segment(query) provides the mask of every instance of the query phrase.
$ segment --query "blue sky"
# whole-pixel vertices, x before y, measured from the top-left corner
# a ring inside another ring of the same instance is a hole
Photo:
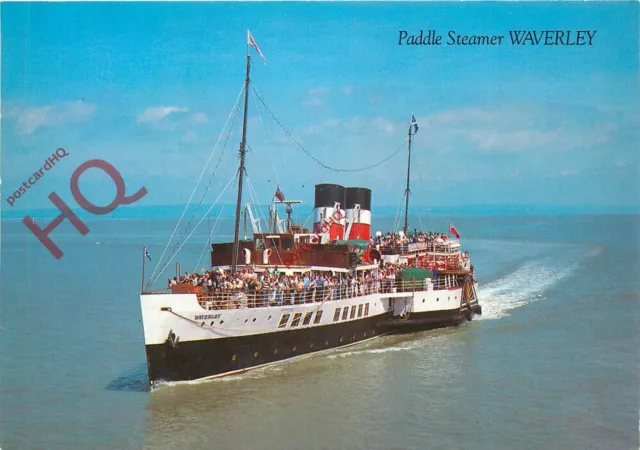
[[[527,204],[562,207],[638,209],[640,205],[638,139],[638,3],[243,3],[84,3],[2,4],[2,208],[11,210],[51,207],[46,195],[55,190],[71,207],[76,207],[68,186],[72,172],[84,161],[95,158],[107,160],[121,172],[131,193],[145,185],[149,193],[136,206],[186,203],[242,87],[245,64],[245,29],[249,28],[268,60],[265,66],[254,52],[252,81],[271,110],[298,141],[327,165],[344,168],[361,167],[384,158],[404,143],[410,116],[414,112],[421,127],[415,141],[412,204],[426,206],[495,205]],[[371,187],[374,205],[398,205],[404,190],[406,152],[374,170],[350,174],[330,172],[313,162],[292,143],[252,95],[249,104],[248,172],[259,201],[267,204],[278,183],[287,197],[312,202],[314,183],[328,182]],[[597,30],[593,47],[514,47],[506,42],[496,47],[398,47],[398,30],[414,33],[432,28],[445,37],[450,29],[463,34],[508,35],[509,30]],[[238,123],[220,143],[194,200],[212,202],[236,170],[240,128]],[[96,204],[107,205],[116,193],[111,181],[94,169],[81,177],[82,192]],[[9,208],[6,199],[60,146],[70,153]],[[231,188],[220,201],[233,204],[236,195]]]

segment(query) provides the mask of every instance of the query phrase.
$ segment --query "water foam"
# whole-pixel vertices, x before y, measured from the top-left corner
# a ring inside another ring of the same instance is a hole
[[[578,267],[578,262],[574,261],[570,262],[545,258],[543,259],[526,262],[513,272],[502,278],[480,287],[478,295],[482,309],[482,316],[478,319],[498,319],[509,315],[511,311],[531,303],[545,298],[544,294],[547,289],[569,276]]]

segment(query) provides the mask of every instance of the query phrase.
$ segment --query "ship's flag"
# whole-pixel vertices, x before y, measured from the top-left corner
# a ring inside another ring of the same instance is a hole
[[[266,59],[257,44],[250,32],[251,31],[247,30],[247,45],[249,45],[255,48],[255,49],[266,64]]]
[[[277,189],[274,195],[277,199],[281,202],[285,200],[284,194],[281,191],[278,184]]]
[[[452,234],[456,236],[456,238],[460,239],[460,235],[459,233],[452,223],[450,223],[450,231],[449,229],[450,234]]]
[[[150,261],[152,260],[145,246],[145,255]]]
[[[414,115],[412,113],[411,120],[411,125],[410,125],[413,129],[413,134],[416,134],[418,131],[419,127]]]

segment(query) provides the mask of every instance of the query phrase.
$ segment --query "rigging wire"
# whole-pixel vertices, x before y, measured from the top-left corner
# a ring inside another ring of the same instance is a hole
[[[427,190],[422,177],[421,174],[424,173],[421,168],[420,162],[420,158],[415,157],[416,153],[414,153],[414,158],[415,166],[418,170],[417,171],[419,176],[418,177],[420,184],[425,192],[427,192]],[[423,231],[428,231],[424,227],[424,225],[421,220],[421,216],[418,214],[419,223],[420,223],[423,228]],[[428,216],[431,220],[431,225],[429,225],[433,227],[433,220],[432,216]]]
[[[161,270],[156,274],[156,278],[149,281],[149,285],[153,284],[166,269],[171,262],[177,255],[200,225],[204,220],[210,213],[213,208],[214,208],[218,201],[226,191],[231,184],[236,178],[239,173],[235,172],[218,196],[214,202],[209,208],[204,215],[196,225],[177,250],[172,255]]]
[[[257,206],[259,205],[257,193],[249,176],[248,173],[244,172],[247,178],[247,185],[249,189],[249,194],[252,199],[253,203]],[[262,232],[271,233],[269,228],[270,224],[265,215],[263,209],[255,207],[259,219],[263,219],[265,224],[265,230]]]
[[[265,145],[267,146],[269,153],[269,157],[276,179],[277,185],[278,187],[280,183],[279,176],[275,162],[274,163],[273,153],[270,145],[268,145],[268,140],[265,126],[256,97],[254,95],[253,99],[256,107],[256,111],[260,121],[263,132]]]
[[[368,170],[379,166],[391,159],[396,155],[404,148],[408,141],[408,137],[401,146],[387,157],[376,163],[365,167],[353,169],[347,169],[335,168],[327,165],[314,156],[298,141],[292,135],[277,118],[265,103],[255,87],[252,86],[252,89],[262,105],[287,136],[308,156],[321,166],[328,170],[336,172],[359,172]]]
[[[211,236],[214,234],[217,229],[218,224],[224,210],[225,205],[223,203],[220,210],[213,227],[209,230],[209,234],[205,243],[202,251],[193,271],[193,273],[197,273],[197,269],[207,248],[209,245],[211,240]]]
[[[216,142],[203,168],[195,186],[175,227],[155,267],[150,279],[154,279],[161,262],[165,255],[181,223],[195,193],[214,154],[228,124],[231,119],[233,113],[236,108],[245,89],[244,83],[232,108],[223,128],[220,133]],[[152,283],[150,282],[147,286],[148,286]]]
[[[402,211],[404,211],[403,202],[405,198],[406,192],[405,192],[400,199],[397,210],[392,230],[396,230],[399,228],[401,215]]]

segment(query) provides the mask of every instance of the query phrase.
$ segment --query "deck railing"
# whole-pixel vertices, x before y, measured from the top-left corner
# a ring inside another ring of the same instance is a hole
[[[459,252],[459,247],[453,248],[451,247],[450,243],[459,243],[455,240],[450,240],[445,243],[439,244],[434,242],[424,243],[415,243],[398,246],[380,246],[379,249],[382,255],[387,254],[412,255],[412,254],[428,252],[431,253],[449,253],[453,254]]]
[[[452,285],[439,278],[433,284],[431,279],[419,280],[384,280],[355,284],[351,286],[343,285],[309,287],[301,289],[281,289],[265,288],[258,290],[215,290],[211,292],[204,292],[198,295],[198,300],[202,307],[209,310],[247,308],[315,303],[352,298],[365,295],[378,293],[387,294],[450,288]]]

